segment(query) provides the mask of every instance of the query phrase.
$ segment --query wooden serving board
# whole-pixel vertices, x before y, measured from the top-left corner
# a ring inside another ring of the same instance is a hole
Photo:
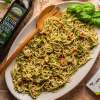
[[[68,94],[58,99],[59,100],[100,100],[100,99],[95,96],[92,92],[87,89],[85,85],[86,85],[86,84],[93,75],[100,67],[100,54],[93,68],[84,80],[80,83],[78,87],[77,87],[72,91]],[[42,10],[38,10],[41,8],[42,9],[49,4],[53,1],[53,3],[54,5],[54,2],[58,2],[62,0],[49,0],[51,2],[47,2],[49,1],[47,0],[44,0],[45,2],[41,4],[41,3],[38,2],[43,0],[37,0],[36,0],[35,5],[35,6],[33,6],[30,12],[26,18],[25,19],[23,23],[22,23],[17,31],[17,32],[21,31],[19,30],[22,29],[27,21],[29,20],[33,13],[33,9],[34,11],[34,16],[40,12]],[[4,75],[4,71],[2,71],[2,73],[0,75],[0,100],[16,100],[11,94],[8,90],[5,83]],[[45,5],[46,3],[47,5]],[[34,8],[35,7],[35,11]]]

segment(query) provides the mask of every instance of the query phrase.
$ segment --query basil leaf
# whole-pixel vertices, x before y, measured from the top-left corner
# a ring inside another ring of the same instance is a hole
[[[100,17],[100,11],[95,11],[95,12],[92,17],[94,17],[92,18]]]
[[[91,23],[98,27],[100,27],[100,18],[99,17],[97,18],[92,18]]]
[[[95,5],[91,3],[86,3],[84,4],[83,5],[83,11],[88,13],[89,14],[93,14],[95,11]]]
[[[68,4],[67,11],[68,11],[72,13],[80,13],[82,10],[82,5],[80,4],[70,4],[69,6]]]
[[[91,20],[92,16],[90,15],[86,12],[81,12],[79,16],[78,17],[81,21],[88,22]]]

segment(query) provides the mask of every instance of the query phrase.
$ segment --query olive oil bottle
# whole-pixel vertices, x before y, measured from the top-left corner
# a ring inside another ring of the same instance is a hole
[[[15,0],[12,4],[10,8],[8,10],[4,17],[0,23],[0,64],[1,64],[7,55],[12,44],[16,37],[17,37],[18,33],[16,35],[16,32],[15,32],[20,24],[23,20],[24,18],[28,13],[32,5],[32,0]]]

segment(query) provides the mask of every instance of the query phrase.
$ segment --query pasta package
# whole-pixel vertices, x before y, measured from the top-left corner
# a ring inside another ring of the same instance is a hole
[[[87,84],[87,87],[94,93],[99,97],[100,97],[100,68],[96,73]]]

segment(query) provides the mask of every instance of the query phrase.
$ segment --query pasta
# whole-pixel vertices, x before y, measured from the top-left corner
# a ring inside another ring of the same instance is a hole
[[[91,51],[98,43],[98,38],[92,26],[87,25],[81,22],[75,17],[69,13],[67,12],[63,12],[61,16],[57,17],[54,16],[46,19],[44,25],[44,26],[40,34],[34,36],[34,37],[22,51],[18,56],[16,59],[16,64],[11,72],[13,80],[15,90],[21,93],[26,93],[30,95],[34,98],[35,98],[42,93],[40,92],[47,92],[56,90],[60,88],[69,82],[70,77],[84,64],[91,58]]]

